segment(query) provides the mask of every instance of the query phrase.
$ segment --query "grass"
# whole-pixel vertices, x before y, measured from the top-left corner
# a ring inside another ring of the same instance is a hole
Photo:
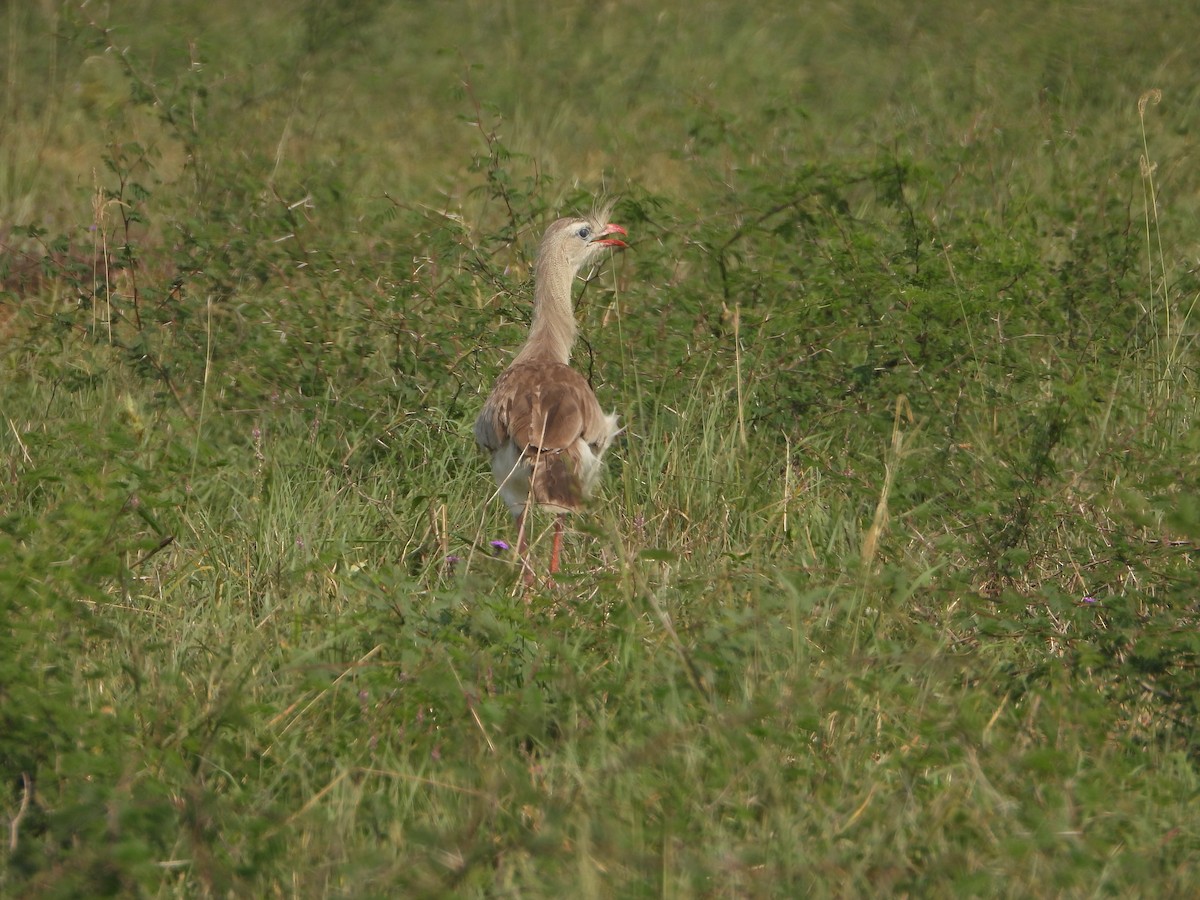
[[[1197,629],[1196,231],[1195,92],[1184,39],[1199,23],[1185,10],[1153,23],[1121,9],[816,4],[802,17],[786,4],[542,7],[466,3],[436,10],[315,0],[291,11],[206,4],[15,7],[5,11],[4,133],[0,140],[0,752],[0,896],[1192,896],[1200,857]],[[580,285],[578,364],[626,425],[593,508],[568,537],[561,585],[524,600],[514,559],[491,544],[514,536],[469,429],[486,390],[529,323],[529,259],[543,225],[607,191],[634,244]]]

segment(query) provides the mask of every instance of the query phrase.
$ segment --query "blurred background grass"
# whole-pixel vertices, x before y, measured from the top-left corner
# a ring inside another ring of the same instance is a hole
[[[79,204],[106,140],[136,138],[163,154],[168,177],[184,163],[172,132],[204,128],[212,166],[231,153],[262,167],[327,167],[358,204],[385,193],[434,203],[441,192],[459,200],[470,183],[462,165],[478,148],[475,103],[483,105],[487,126],[498,123],[507,149],[532,156],[538,169],[568,181],[629,180],[651,191],[701,189],[712,175],[691,164],[697,154],[724,159],[729,172],[768,160],[817,163],[847,155],[892,154],[974,170],[999,196],[975,198],[981,214],[992,212],[1007,190],[1054,190],[1053,179],[1092,175],[1102,165],[1136,178],[1128,167],[1138,151],[1136,100],[1151,87],[1167,92],[1155,136],[1164,196],[1184,205],[1194,202],[1195,185],[1185,139],[1195,120],[1195,80],[1177,38],[1192,24],[1185,9],[1145,18],[1118,4],[927,5],[900,13],[891,3],[762,4],[752,10],[725,3],[645,4],[613,2],[541,9],[520,4],[455,4],[436,15],[415,4],[323,1],[245,11],[232,5],[180,2],[165,14],[152,3],[122,3],[106,11],[33,3],[7,9],[5,220]],[[131,88],[151,91],[152,108],[131,107]],[[143,82],[131,85],[125,65]]]
[[[0,816],[10,826],[0,891],[13,896],[545,896],[719,896],[1192,894],[1197,860],[1198,718],[1196,345],[1197,89],[1189,54],[1200,13],[1175,7],[1148,15],[1122,4],[596,4],[317,2],[243,7],[217,2],[7,5],[0,155],[0,447],[7,473],[0,487]],[[512,561],[489,543],[512,535],[468,431],[483,394],[528,325],[529,257],[545,223],[611,193],[634,244],[581,289],[579,366],[629,425],[594,511],[577,525],[563,588],[522,602]]]

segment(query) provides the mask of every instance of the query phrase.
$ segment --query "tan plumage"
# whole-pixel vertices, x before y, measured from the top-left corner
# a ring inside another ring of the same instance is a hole
[[[498,379],[473,427],[477,443],[489,452],[499,493],[518,522],[518,552],[525,559],[525,511],[531,503],[558,514],[550,571],[557,572],[564,514],[579,510],[599,474],[602,455],[619,432],[616,413],[604,413],[586,379],[568,365],[576,331],[571,290],[576,273],[606,247],[625,247],[624,242],[610,235],[626,233],[622,227],[605,222],[606,210],[589,217],[559,219],[549,227],[539,247],[535,270],[534,315],[529,337],[510,365]],[[525,562],[526,582],[532,582],[532,571]]]

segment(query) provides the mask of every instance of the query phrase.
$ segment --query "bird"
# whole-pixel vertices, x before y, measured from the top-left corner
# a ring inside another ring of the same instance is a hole
[[[527,589],[537,582],[528,558],[528,513],[533,506],[556,514],[548,584],[559,569],[565,516],[580,510],[599,476],[604,453],[621,430],[616,412],[605,413],[586,378],[569,365],[577,331],[571,289],[577,273],[607,249],[623,249],[629,245],[615,235],[628,236],[626,228],[607,222],[612,204],[585,216],[559,218],[547,228],[539,246],[534,267],[533,315],[529,335],[507,368],[500,374],[473,426],[476,444],[489,454],[498,492],[516,521],[518,555]]]

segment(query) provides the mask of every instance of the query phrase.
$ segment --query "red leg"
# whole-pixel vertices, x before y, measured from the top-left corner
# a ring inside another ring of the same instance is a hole
[[[555,520],[555,529],[552,548],[552,553],[549,570],[551,574],[556,573],[559,569],[560,556],[563,538],[564,516],[560,513]]]

